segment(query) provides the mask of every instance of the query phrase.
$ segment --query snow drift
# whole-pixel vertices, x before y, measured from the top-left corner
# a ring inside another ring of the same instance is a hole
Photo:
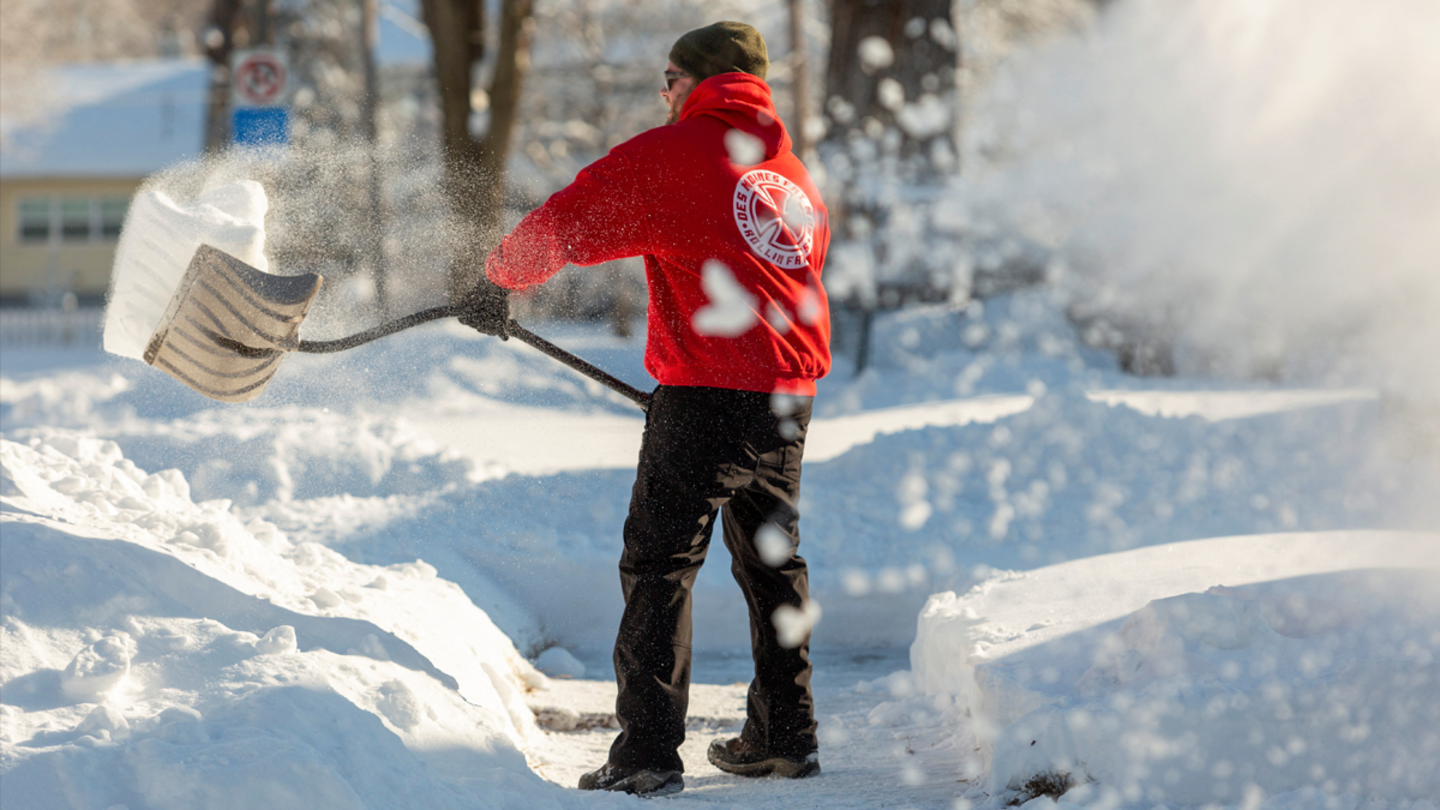
[[[3,628],[3,804],[8,808],[144,806],[157,808],[426,806],[472,807],[544,785],[528,770],[523,752],[538,731],[521,695],[546,683],[480,609],[423,561],[381,567],[355,564],[321,545],[291,542],[270,523],[239,520],[226,501],[192,502],[187,481],[174,469],[148,474],[123,457],[116,443],[52,430],[23,443],[0,439]]]
[[[1440,559],[1436,536],[1368,532],[1233,538],[1162,546],[995,578],[962,597],[949,593],[933,596],[921,615],[911,655],[916,684],[924,695],[954,695],[957,707],[951,714],[962,777],[987,776],[989,796],[1034,796],[1036,784],[1058,785],[1078,805],[1106,798],[1136,804],[1259,806],[1268,799],[1354,795],[1399,803],[1435,799],[1440,787],[1440,642]],[[1077,615],[1075,597],[1105,577],[1109,593],[1085,598]],[[1145,605],[1119,619],[1111,616],[1143,600]],[[1186,592],[1203,582],[1229,583]]]

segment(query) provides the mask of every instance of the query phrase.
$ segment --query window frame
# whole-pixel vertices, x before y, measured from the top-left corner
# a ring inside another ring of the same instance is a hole
[[[15,202],[15,240],[18,245],[36,246],[43,245],[52,247],[101,244],[117,242],[131,201],[131,197],[109,194],[57,194],[18,195]],[[38,220],[36,214],[40,204],[46,207],[46,216],[43,234],[39,233],[35,224]],[[84,204],[84,234],[79,233],[79,202]],[[119,216],[107,220],[107,207]]]
[[[16,242],[22,245],[31,244],[46,244],[50,242],[55,229],[54,196],[46,197],[21,197],[17,199],[15,212],[16,222]],[[39,222],[38,211],[43,204],[43,230],[37,231],[34,223]],[[28,217],[26,208],[31,209]]]

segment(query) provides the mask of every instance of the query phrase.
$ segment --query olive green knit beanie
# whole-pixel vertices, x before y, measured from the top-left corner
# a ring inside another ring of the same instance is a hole
[[[700,81],[722,73],[741,72],[765,79],[768,68],[768,55],[763,37],[756,29],[744,23],[723,21],[687,32],[676,41],[669,54],[670,61]]]

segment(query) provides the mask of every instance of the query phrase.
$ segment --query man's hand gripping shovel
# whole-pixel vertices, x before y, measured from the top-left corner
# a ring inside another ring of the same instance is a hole
[[[444,306],[425,310],[341,339],[325,341],[300,340],[299,328],[322,283],[322,277],[313,273],[291,276],[273,276],[213,247],[202,245],[195,253],[165,313],[148,343],[143,360],[161,369],[203,395],[224,402],[243,402],[257,397],[275,373],[285,352],[330,353],[356,347],[421,323],[466,314],[464,307]],[[510,321],[507,333],[635,402],[643,410],[647,410],[651,396]]]

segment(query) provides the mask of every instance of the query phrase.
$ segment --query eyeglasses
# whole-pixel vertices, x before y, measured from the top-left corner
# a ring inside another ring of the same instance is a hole
[[[664,74],[666,82],[665,87],[661,92],[671,92],[674,85],[678,80],[691,77],[691,75],[683,71],[665,71]]]

